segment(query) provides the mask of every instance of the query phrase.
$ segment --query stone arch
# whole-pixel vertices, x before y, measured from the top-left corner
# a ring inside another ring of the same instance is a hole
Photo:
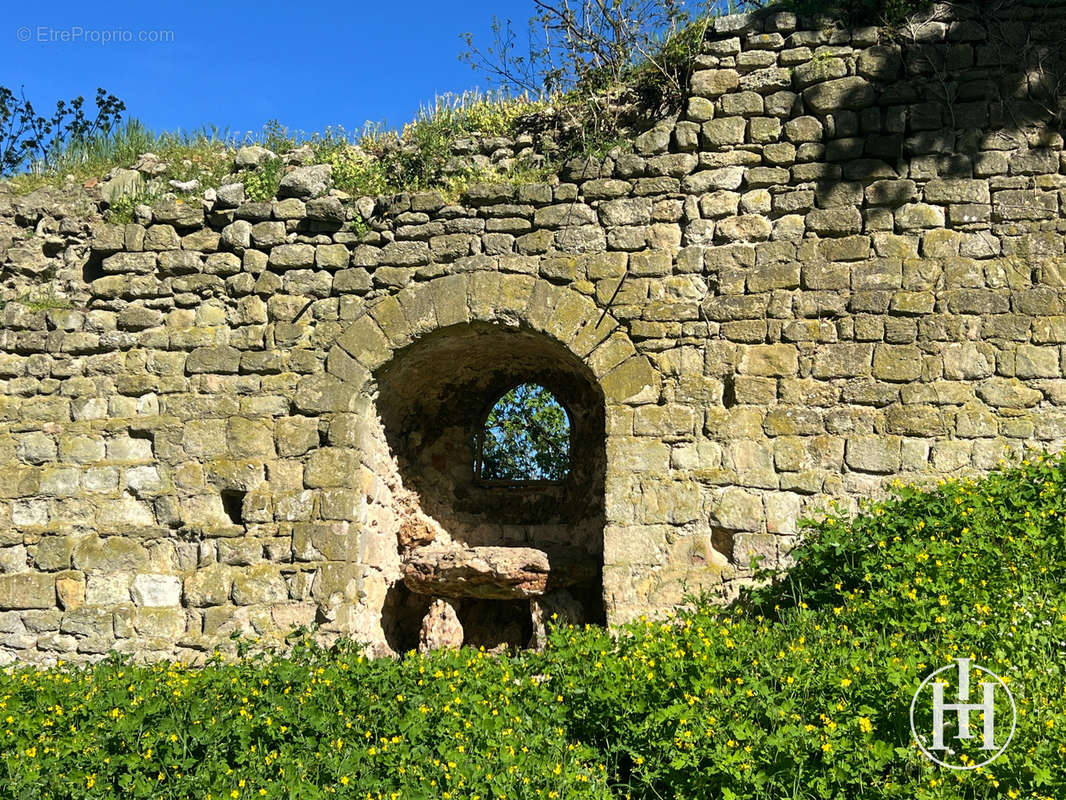
[[[532,276],[479,272],[444,277],[411,285],[396,294],[368,301],[357,317],[339,337],[327,356],[327,374],[361,391],[374,372],[392,358],[392,354],[435,330],[466,323],[479,322],[526,328],[557,341],[587,365],[602,387],[608,405],[629,403],[638,394],[659,388],[659,378],[646,357],[638,354],[623,327],[585,295]]]
[[[417,367],[395,378],[396,363],[432,345],[438,358],[461,359],[464,352],[493,341],[496,353],[509,352],[547,387],[578,408],[576,454],[595,466],[583,472],[579,464],[575,475],[600,493],[593,506],[598,526],[594,550],[598,567],[602,567],[609,520],[608,509],[620,505],[611,501],[607,466],[608,434],[614,417],[625,413],[627,404],[655,402],[661,391],[659,374],[645,356],[639,354],[620,323],[583,294],[528,275],[477,272],[439,278],[407,287],[396,294],[369,301],[328,352],[326,373],[303,379],[298,390],[298,405],[319,412],[349,412],[371,397],[380,430],[401,476],[404,447],[395,432],[400,426],[389,417],[404,416],[393,408],[398,384],[417,395]],[[541,526],[519,514],[492,520],[504,534],[493,533],[490,526],[468,525],[459,537],[467,548],[497,545],[556,547],[570,533],[579,543],[591,520],[575,514]],[[443,510],[412,472],[403,478],[406,499],[402,501],[408,514],[415,505],[421,526],[442,531],[437,518],[478,520],[478,490],[464,487],[467,503],[453,514]],[[530,499],[525,510],[585,502],[580,493],[566,489]],[[391,587],[378,612],[388,614],[389,605],[410,604],[410,597],[399,597],[399,573],[395,569],[389,579]],[[602,620],[605,613],[602,580],[597,573],[595,618]],[[486,396],[509,387],[503,381],[478,387]],[[413,645],[408,634],[391,643],[395,650]],[[587,409],[598,403],[598,416]]]

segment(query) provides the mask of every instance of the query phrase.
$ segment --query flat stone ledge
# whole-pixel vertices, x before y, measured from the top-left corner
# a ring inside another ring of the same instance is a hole
[[[540,596],[549,591],[596,579],[598,568],[595,557],[583,551],[573,550],[547,552],[534,548],[522,547],[485,546],[468,548],[458,547],[426,547],[413,550],[405,561],[403,579],[408,589],[415,593],[438,597],[513,600]]]

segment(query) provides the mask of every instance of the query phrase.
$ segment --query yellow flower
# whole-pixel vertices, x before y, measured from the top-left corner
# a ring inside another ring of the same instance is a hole
[[[859,724],[860,730],[864,733],[868,733],[872,732],[873,727],[871,721],[869,717],[861,717],[859,720]]]
[[[841,687],[846,688],[851,685],[852,681],[849,678],[845,678],[841,680],[840,685]]]

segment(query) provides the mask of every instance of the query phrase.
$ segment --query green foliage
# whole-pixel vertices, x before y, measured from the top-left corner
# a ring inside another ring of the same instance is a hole
[[[543,109],[545,104],[532,102],[525,97],[467,92],[462,94],[437,96],[432,106],[421,107],[414,120],[398,131],[370,125],[360,134],[349,139],[342,131],[330,131],[310,139],[316,162],[332,164],[335,187],[354,196],[373,195],[441,188],[450,199],[457,197],[465,185],[474,180],[522,180],[530,166],[519,161],[506,169],[493,167],[459,170],[451,162],[457,140],[473,136],[515,136],[523,120]]]
[[[226,664],[215,662],[201,670],[165,665],[135,667],[116,659],[88,668],[70,668],[44,673],[21,669],[0,679],[0,712],[3,716],[0,772],[7,797],[62,798],[327,798],[547,797],[549,791],[562,789],[572,798],[606,798],[605,777],[589,749],[565,738],[565,706],[536,675],[534,659],[499,659],[475,651],[447,652],[401,662],[368,660],[353,647],[325,651],[304,643],[287,659],[252,659]]]
[[[699,54],[708,29],[713,24],[713,18],[709,13],[692,20],[685,14],[678,17],[675,24],[664,38],[650,43],[653,48],[648,57],[640,60],[626,71],[622,79],[634,88],[647,107],[663,112],[680,107],[686,95],[696,58]]]
[[[707,29],[716,14],[734,9],[732,3],[686,3],[682,0],[619,0],[609,3],[587,0],[562,5],[532,0],[533,14],[524,35],[514,28],[510,20],[493,19],[493,41],[481,49],[470,34],[463,34],[468,50],[459,57],[505,90],[549,98],[567,114],[561,156],[586,155],[606,149],[606,143],[633,136],[632,123],[664,115],[680,109],[687,94],[689,79]]]
[[[1057,766],[1066,750],[1063,656],[1066,649],[1066,592],[1060,579],[1066,564],[1066,461],[1038,457],[980,480],[953,481],[929,492],[900,486],[894,499],[868,504],[854,521],[832,513],[813,525],[786,578],[755,592],[730,612],[687,611],[671,625],[646,623],[617,638],[577,636],[553,672],[561,691],[572,697],[573,735],[601,749],[609,769],[634,797],[971,798],[1060,798],[1066,791],[1066,777]],[[1008,752],[982,771],[950,774],[922,759],[911,742],[908,713],[911,698],[924,675],[967,655],[1009,680],[1019,708],[1019,726]],[[594,658],[603,673],[593,682],[584,674]]]
[[[638,620],[615,630],[555,628],[546,652],[496,657],[468,649],[370,662],[348,645],[325,651],[303,643],[290,656],[211,663],[204,669],[159,665],[134,667],[115,658],[92,667],[12,668],[0,674],[0,776],[7,796],[65,798],[322,798],[326,796],[388,798],[575,798],[801,800],[868,798],[900,800],[1055,800],[1066,795],[1066,676],[1066,525],[1066,460],[1038,456],[977,480],[953,481],[927,492],[900,486],[894,498],[867,505],[854,520],[832,513],[813,523],[790,574],[727,610],[699,603],[667,620]],[[911,697],[924,676],[965,655],[1007,679],[1018,705],[1018,726],[1009,749],[989,766],[973,772],[949,772],[926,761],[912,744],[907,713]]]
[[[169,180],[185,181],[198,180],[202,187],[219,186],[232,166],[232,147],[238,141],[226,131],[207,126],[198,130],[155,133],[137,119],[130,119],[106,132],[102,132],[68,144],[54,154],[49,166],[16,175],[10,181],[18,193],[25,193],[45,185],[59,185],[69,175],[80,181],[105,176],[113,167],[130,167],[142,153],[152,152],[167,164],[167,169],[155,179],[155,186],[145,193],[160,195]]]
[[[245,188],[245,199],[251,202],[263,202],[268,201],[275,197],[284,173],[284,164],[282,159],[276,157],[267,160],[260,164],[257,168],[243,171],[240,176]]]
[[[8,87],[0,86],[0,175],[11,174],[28,164],[36,171],[50,168],[66,149],[79,147],[99,136],[106,136],[120,120],[126,106],[116,97],[99,87],[95,100],[96,112],[94,117],[85,116],[84,97],[79,96],[70,101],[58,100],[53,114],[49,117],[40,116],[22,91],[17,97]]]
[[[258,144],[280,155],[291,152],[297,145],[297,134],[290,131],[277,120],[273,119],[266,123],[262,133],[258,138]]]
[[[477,471],[480,478],[492,480],[563,480],[569,469],[570,426],[568,414],[548,389],[534,384],[522,384],[508,391],[496,403],[487,416],[481,436],[480,459]]]
[[[37,290],[26,292],[9,300],[0,302],[0,310],[9,303],[15,303],[23,305],[32,311],[42,311],[68,309],[73,308],[73,304],[69,298],[57,295],[54,284],[49,283]]]
[[[476,45],[471,34],[462,34],[468,50],[459,57],[493,82],[508,90],[553,95],[581,88],[594,91],[620,83],[624,74],[640,62],[656,60],[663,52],[661,45],[691,22],[691,15],[682,0],[615,0],[609,3],[587,0],[561,4],[532,0],[531,15],[525,33],[518,32],[510,21],[494,17],[492,22],[493,40],[483,49]]]
[[[162,198],[163,192],[158,188],[151,188],[147,187],[135,193],[124,195],[116,199],[114,203],[110,205],[107,211],[107,221],[115,224],[134,222],[134,207],[142,204],[151,206]]]

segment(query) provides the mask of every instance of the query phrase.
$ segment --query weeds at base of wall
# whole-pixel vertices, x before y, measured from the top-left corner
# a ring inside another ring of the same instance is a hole
[[[1066,459],[1036,454],[980,479],[951,480],[928,492],[899,485],[895,498],[870,504],[855,519],[828,514],[813,526],[787,578],[727,610],[701,604],[662,621],[641,620],[614,630],[555,628],[546,652],[496,657],[469,648],[371,661],[349,642],[325,649],[298,638],[288,656],[265,653],[233,661],[215,657],[201,670],[167,663],[140,667],[115,656],[93,666],[10,669],[0,674],[0,767],[13,796],[100,797],[322,798],[348,793],[378,797],[766,798],[874,797],[949,800],[995,797],[1053,800],[1066,789],[1059,765],[1066,750],[1061,660],[1066,634],[1066,598],[1061,581],[1066,488]],[[913,693],[927,673],[967,654],[1008,680],[1018,706],[1018,726],[1007,752],[982,770],[946,773],[923,758],[912,744],[907,712]]]

